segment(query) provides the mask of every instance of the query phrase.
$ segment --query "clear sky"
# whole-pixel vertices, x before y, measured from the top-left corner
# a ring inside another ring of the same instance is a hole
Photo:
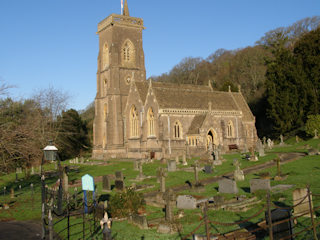
[[[83,109],[94,100],[96,89],[96,76],[98,47],[97,24],[111,13],[120,13],[120,0],[0,0],[0,78],[17,87],[11,90],[11,97],[18,98],[29,98],[35,90],[51,86],[69,93],[73,98],[68,106],[78,110]],[[205,58],[220,48],[231,50],[252,45],[268,31],[278,27],[287,26],[306,17],[320,15],[320,0],[175,0],[128,0],[130,15],[143,18],[146,29],[143,33],[143,40],[147,77],[167,72],[184,58],[189,56]]]

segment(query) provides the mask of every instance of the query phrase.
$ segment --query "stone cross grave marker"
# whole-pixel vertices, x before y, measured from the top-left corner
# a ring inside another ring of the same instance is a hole
[[[110,191],[111,189],[111,180],[110,176],[106,175],[103,176],[102,190],[105,191]]]
[[[250,182],[250,192],[252,193],[258,190],[271,190],[270,181],[270,179],[251,179]]]
[[[236,194],[238,193],[238,189],[236,183],[236,181],[226,178],[221,179],[223,180],[219,180],[218,185],[219,183],[219,193],[227,193]]]
[[[167,177],[167,173],[166,173],[164,168],[159,168],[158,172],[158,176],[160,181],[159,180],[160,184],[160,192],[164,193],[166,189],[164,188],[166,188],[165,183],[165,178]]]
[[[196,160],[193,165],[195,177],[195,186],[199,185],[199,181],[198,172],[199,164],[197,160]]]
[[[309,206],[309,202],[308,197],[306,197],[308,193],[307,188],[302,188],[298,189],[295,189],[293,192],[293,198],[294,212],[293,214],[296,216],[307,213],[309,213],[303,216],[311,218]],[[310,196],[311,200],[311,205],[312,203],[312,196]],[[297,205],[298,204],[300,205]],[[296,205],[298,206],[295,206]]]
[[[169,172],[175,172],[176,170],[176,161],[174,160],[169,160],[167,164],[168,173]]]
[[[166,211],[165,216],[165,220],[170,223],[171,221],[172,223],[174,219],[173,210],[173,206],[172,206],[174,201],[176,201],[176,197],[172,189],[168,189],[163,195],[163,199],[165,200],[165,207]]]

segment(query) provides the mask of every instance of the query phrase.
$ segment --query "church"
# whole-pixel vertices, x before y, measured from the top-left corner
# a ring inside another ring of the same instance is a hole
[[[258,138],[255,126],[255,118],[249,108],[239,88],[239,92],[223,92],[214,90],[210,85],[192,85],[155,82],[146,79],[146,75],[142,37],[142,32],[144,28],[143,19],[130,16],[127,1],[125,1],[124,9],[122,15],[112,14],[98,24],[99,48],[97,74],[97,92],[95,100],[95,115],[93,127],[93,157],[98,159],[119,158],[154,158],[158,159],[175,157],[185,154],[189,156],[199,156],[219,147],[223,152],[234,148],[243,149],[254,147]]]

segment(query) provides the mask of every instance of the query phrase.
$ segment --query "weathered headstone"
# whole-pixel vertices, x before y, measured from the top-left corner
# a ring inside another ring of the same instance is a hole
[[[10,198],[15,198],[15,195],[14,190],[15,189],[11,188],[10,193]]]
[[[270,179],[251,179],[250,182],[250,192],[252,193],[258,190],[271,190],[270,181]]]
[[[297,216],[304,214],[306,214],[302,216],[307,217],[311,217],[310,213],[308,197],[307,196],[308,192],[307,188],[301,188],[293,191],[293,195],[294,215]],[[312,196],[310,196],[311,200],[311,205],[312,203]]]
[[[186,154],[183,154],[182,159],[182,164],[185,166],[189,165],[188,164],[186,158]]]
[[[174,218],[173,209],[173,202],[176,201],[176,197],[172,189],[168,189],[163,195],[163,200],[165,200],[165,220],[170,223],[173,222]]]
[[[218,185],[219,183],[219,192],[222,193],[230,193],[234,194],[238,193],[238,189],[237,186],[236,181],[226,178],[221,179],[223,180],[219,180]]]
[[[268,149],[272,149],[272,141],[269,137],[267,140]]]
[[[239,161],[237,161],[233,164],[236,166],[236,170],[234,172],[234,180],[237,181],[243,181],[244,179],[244,172],[240,169],[240,165]]]
[[[131,215],[131,220],[133,224],[137,226],[141,229],[148,229],[148,225],[146,216],[144,215],[139,215],[134,213],[134,214]]]
[[[31,168],[31,175],[34,175],[35,174],[33,165]]]
[[[265,156],[265,153],[263,145],[260,139],[258,141],[258,145],[259,157],[261,157]]]
[[[140,160],[134,160],[133,162],[134,166],[135,167],[133,167],[135,171],[138,171],[139,169],[139,165],[138,167],[139,161]]]
[[[220,153],[218,149],[215,149],[214,152],[214,156],[213,160],[214,158],[213,164],[216,165],[221,165],[222,163],[221,159],[220,158]]]
[[[179,164],[179,156],[176,156],[175,158],[176,164]]]
[[[107,175],[103,176],[102,190],[105,191],[110,191],[111,189],[111,178]]]
[[[319,138],[318,135],[318,130],[316,128],[314,131],[314,139],[318,139]]]
[[[120,191],[124,190],[124,181],[122,180],[115,180],[115,188],[118,190],[122,190]]]
[[[278,145],[283,146],[284,144],[283,137],[282,133],[279,138],[280,138],[280,144]]]
[[[116,171],[115,174],[116,180],[122,180],[123,182],[124,177],[123,176],[123,172],[119,171]]]
[[[167,175],[167,173],[166,173],[164,168],[160,168],[158,173],[159,177],[160,187],[160,192],[164,193],[166,188],[164,187],[166,187],[165,184],[165,178]]]
[[[197,207],[197,198],[196,200],[193,196],[187,195],[179,195],[177,198],[177,208],[182,209],[196,209]]]
[[[169,160],[167,164],[168,173],[169,172],[175,172],[176,170],[176,161],[174,160]]]
[[[68,192],[68,186],[69,188],[68,180],[68,176],[66,172],[67,171],[63,171],[63,180],[62,178],[63,188],[64,192]]]
[[[204,168],[204,172],[207,174],[211,174],[212,172],[212,166],[210,165],[205,165]]]
[[[253,147],[250,148],[251,155],[249,160],[252,161],[258,161],[258,159],[256,155],[255,157],[255,152]]]

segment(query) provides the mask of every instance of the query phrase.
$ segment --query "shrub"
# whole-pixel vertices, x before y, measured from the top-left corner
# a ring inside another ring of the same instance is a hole
[[[305,131],[308,135],[313,136],[315,135],[315,130],[317,130],[318,135],[320,132],[320,116],[319,114],[317,115],[309,115],[308,118],[307,123],[306,121]]]

